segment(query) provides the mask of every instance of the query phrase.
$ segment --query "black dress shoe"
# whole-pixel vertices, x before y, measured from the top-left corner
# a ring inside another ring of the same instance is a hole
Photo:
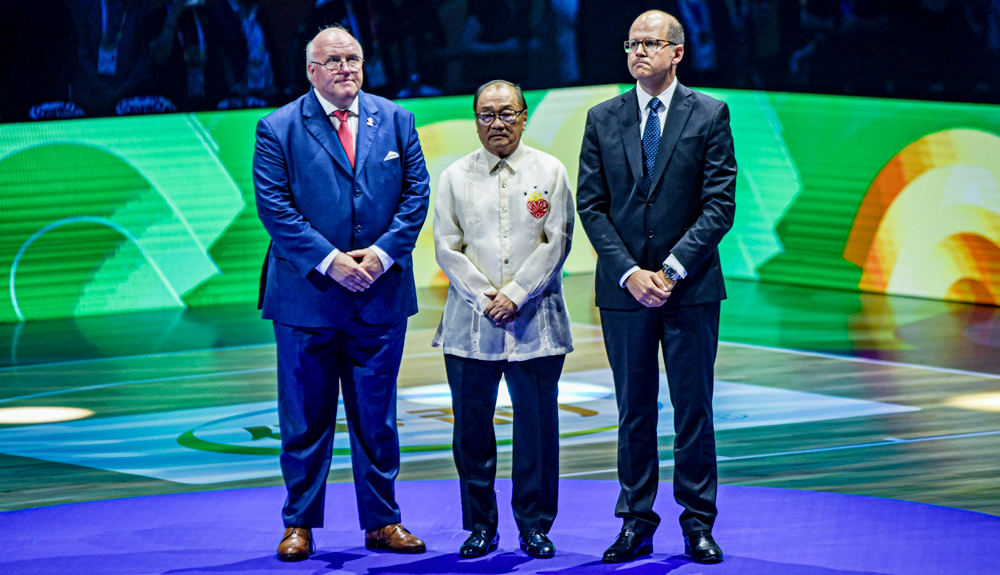
[[[694,562],[701,563],[718,563],[723,561],[723,554],[720,548],[716,543],[713,538],[710,531],[696,531],[689,534],[685,537],[685,553],[689,555]]]
[[[544,533],[537,531],[527,531],[519,533],[519,540],[520,548],[531,557],[540,558],[550,558],[554,556],[555,550],[555,546],[548,537]]]
[[[459,552],[459,558],[474,558],[483,556],[497,549],[499,541],[499,534],[485,530],[473,532],[461,546]]]
[[[617,563],[634,561],[637,557],[652,554],[653,550],[652,539],[641,535],[627,528],[623,528],[615,542],[608,548],[603,557],[603,562]]]

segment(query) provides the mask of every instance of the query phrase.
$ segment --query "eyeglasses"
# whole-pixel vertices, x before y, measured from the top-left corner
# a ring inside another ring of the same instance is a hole
[[[648,55],[656,52],[661,49],[662,45],[670,45],[677,46],[678,44],[667,40],[651,38],[640,40],[628,40],[624,41],[624,48],[627,53],[636,52],[640,44]]]
[[[323,67],[331,72],[339,72],[344,65],[351,71],[356,72],[360,70],[363,62],[363,58],[356,56],[349,56],[346,60],[331,58],[324,63],[312,61],[310,63]]]
[[[516,111],[510,110],[505,110],[497,114],[491,112],[487,112],[476,114],[476,118],[482,126],[491,126],[498,117],[504,124],[513,124],[516,120],[519,114],[527,110],[525,109]]]

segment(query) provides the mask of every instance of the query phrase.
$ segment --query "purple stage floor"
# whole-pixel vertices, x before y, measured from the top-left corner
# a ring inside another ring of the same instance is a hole
[[[619,485],[608,481],[564,480],[560,483],[560,512],[550,535],[558,550],[555,559],[533,560],[518,549],[516,528],[509,510],[510,480],[498,481],[501,541],[499,551],[477,560],[459,562],[455,553],[467,534],[462,530],[457,481],[397,482],[404,525],[427,542],[427,554],[407,556],[366,551],[358,524],[352,484],[328,484],[326,528],[314,531],[319,552],[306,562],[287,564],[274,559],[274,551],[283,529],[278,514],[285,493],[281,487],[203,492],[83,503],[0,513],[0,539],[4,543],[0,572],[7,575],[44,574],[130,575],[135,574],[285,573],[412,574],[439,573],[482,574],[523,573],[646,573],[771,575],[896,574],[998,574],[996,545],[1000,535],[1000,517],[941,507],[878,498],[780,489],[722,486],[719,495],[720,518],[713,533],[727,555],[723,564],[703,566],[686,560],[669,482],[661,484],[658,510],[664,520],[654,538],[654,554],[632,564],[610,565],[599,562],[604,549],[614,540],[621,522],[612,515]]]

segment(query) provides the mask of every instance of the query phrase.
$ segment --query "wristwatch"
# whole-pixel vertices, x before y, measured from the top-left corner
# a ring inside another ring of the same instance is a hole
[[[679,281],[682,277],[680,273],[668,264],[664,263],[662,265],[662,270],[666,278],[675,282]]]

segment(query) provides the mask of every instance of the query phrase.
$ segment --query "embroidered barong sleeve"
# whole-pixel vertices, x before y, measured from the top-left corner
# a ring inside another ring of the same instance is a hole
[[[436,194],[433,229],[437,263],[449,279],[451,284],[472,308],[481,314],[491,300],[484,292],[496,289],[465,253],[469,243],[466,238],[463,227],[465,206],[456,201],[455,190],[449,177],[450,170],[446,170],[441,176]],[[472,206],[468,209],[476,209]]]

